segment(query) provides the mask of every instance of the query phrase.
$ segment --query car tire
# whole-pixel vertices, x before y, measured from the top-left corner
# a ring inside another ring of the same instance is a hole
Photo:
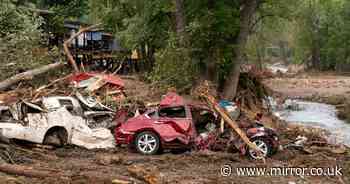
[[[138,152],[145,155],[153,155],[157,153],[160,149],[160,141],[158,135],[157,135],[153,132],[149,131],[145,131],[138,134],[137,135],[135,141],[135,147]]]
[[[256,150],[255,152],[252,148],[248,147],[247,152],[248,156],[253,159],[260,159],[265,158],[271,155],[272,151],[272,148],[270,142],[266,139],[262,137],[258,137],[251,140],[251,142],[255,144],[261,149],[263,154],[261,158],[261,156],[257,155]]]

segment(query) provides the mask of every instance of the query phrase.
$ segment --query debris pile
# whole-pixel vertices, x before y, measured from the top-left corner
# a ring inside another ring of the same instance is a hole
[[[125,97],[123,91],[123,81],[116,75],[93,73],[76,73],[56,80],[35,90],[29,92],[20,88],[1,94],[1,101],[0,112],[1,116],[0,129],[2,129],[2,137],[25,140],[36,143],[40,143],[56,145],[74,144],[80,146],[90,149],[95,148],[110,148],[115,146],[113,135],[110,133],[114,126],[113,121],[115,113],[114,105]]]

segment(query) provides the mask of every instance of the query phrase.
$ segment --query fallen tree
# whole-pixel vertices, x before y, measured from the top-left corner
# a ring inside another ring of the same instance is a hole
[[[13,76],[1,82],[0,83],[0,91],[3,91],[7,89],[11,86],[21,81],[30,80],[37,75],[39,75],[47,72],[51,70],[57,69],[65,65],[61,62],[57,62],[55,63],[50,64],[40,67],[41,68],[36,68]]]

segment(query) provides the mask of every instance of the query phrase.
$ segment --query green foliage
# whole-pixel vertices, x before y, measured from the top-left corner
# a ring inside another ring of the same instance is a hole
[[[67,20],[80,20],[84,22],[87,20],[83,20],[85,15],[89,12],[88,4],[88,0],[54,0],[56,1],[48,0],[37,0],[39,1],[35,3],[41,8],[50,10],[55,13],[48,15],[46,23],[48,28],[49,27],[53,29],[49,31],[56,33],[61,34],[65,33],[64,27],[64,21]]]
[[[327,1],[321,0],[310,0],[302,4],[303,9],[301,9],[302,13],[297,23],[303,29],[300,29],[297,39],[297,56],[307,61],[314,46],[315,41],[319,41],[319,45],[321,53],[321,58],[320,69],[331,70],[335,70],[337,65],[348,63],[350,59],[349,55],[350,47],[348,41],[350,37],[349,27],[349,1],[337,0],[331,0]]]
[[[150,73],[149,78],[152,82],[158,84],[161,89],[165,90],[171,87],[175,87],[181,92],[187,91],[191,89],[194,80],[198,73],[195,66],[192,62],[192,60],[189,56],[188,49],[184,48],[180,48],[174,47],[170,44],[166,48],[162,50],[157,53],[155,66],[152,72]]]
[[[42,19],[23,9],[17,7],[10,1],[3,1],[0,5],[0,61],[1,65],[0,65],[2,73],[0,77],[4,78],[14,74],[20,70],[24,70],[49,62],[48,58],[46,51],[42,52],[38,49],[42,40],[43,35],[39,28],[42,23]]]
[[[211,62],[215,62],[218,66],[218,77],[221,78],[228,73],[228,69],[227,64],[232,63],[232,51],[235,46],[234,42],[239,32],[239,7],[237,2],[224,0],[218,1],[203,1],[195,0],[189,2],[187,9],[189,21],[187,28],[189,34],[191,46],[193,50],[193,57],[197,60],[203,61],[198,63],[203,70],[206,70],[206,63]]]

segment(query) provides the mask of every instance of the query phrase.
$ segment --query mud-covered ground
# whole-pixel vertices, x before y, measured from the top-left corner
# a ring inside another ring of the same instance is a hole
[[[264,81],[264,83],[275,91],[282,93],[290,97],[304,97],[319,96],[324,97],[335,96],[339,95],[342,96],[347,95],[345,96],[350,96],[350,76],[346,76],[333,73],[305,73],[292,77],[281,77],[271,78]]]
[[[333,153],[329,148],[308,152],[287,149],[279,152],[271,158],[267,159],[265,164],[263,161],[254,161],[237,153],[205,152],[164,153],[159,155],[151,156],[145,156],[131,152],[126,148],[117,148],[113,150],[97,150],[93,151],[75,147],[68,147],[52,150],[48,150],[40,148],[31,148],[19,147],[17,144],[16,148],[22,148],[15,153],[10,154],[15,164],[28,167],[33,170],[45,171],[49,171],[53,174],[43,178],[39,178],[10,175],[0,172],[0,183],[26,183],[30,184],[81,183],[110,183],[116,179],[138,183],[152,182],[157,183],[255,183],[263,184],[274,183],[284,183],[293,182],[302,184],[307,183],[350,183],[350,151],[341,154]],[[278,168],[286,167],[315,168],[330,168],[340,166],[343,176],[257,176],[253,177],[243,176],[237,176],[236,169],[241,167]],[[231,175],[226,177],[221,175],[221,169],[224,165],[228,165],[232,167],[232,171]],[[134,168],[139,169],[138,174],[130,171]]]

